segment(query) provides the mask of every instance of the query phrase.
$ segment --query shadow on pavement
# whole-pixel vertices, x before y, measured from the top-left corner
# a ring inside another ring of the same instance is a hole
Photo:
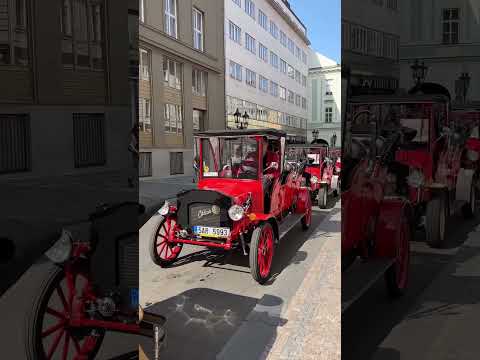
[[[173,297],[147,307],[144,311],[162,315],[167,318],[166,327],[166,345],[161,354],[161,360],[180,360],[184,359],[209,360],[215,359],[216,355],[221,352],[224,347],[244,322],[257,304],[258,299],[233,294],[206,288],[194,288],[186,291]],[[281,323],[280,319],[271,317],[267,314],[261,314],[265,316],[262,320],[274,325],[269,327],[268,333],[256,338],[266,338],[271,339],[275,337],[277,325]],[[275,297],[270,297],[268,306],[277,306],[283,302]],[[264,351],[266,343],[251,344],[252,348],[256,346],[259,350]]]

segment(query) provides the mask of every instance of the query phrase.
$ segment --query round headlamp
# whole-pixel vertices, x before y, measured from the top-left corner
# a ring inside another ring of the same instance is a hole
[[[479,157],[479,153],[475,151],[469,150],[468,150],[466,154],[467,157],[469,161],[475,162],[478,161]]]
[[[158,210],[158,213],[163,216],[167,215],[169,213],[170,203],[169,205],[168,201],[165,201],[164,205]]]
[[[416,188],[420,187],[424,185],[425,178],[423,172],[417,169],[410,170],[410,174],[407,179],[408,185],[412,187]]]
[[[61,236],[51,248],[45,252],[45,256],[55,263],[62,263],[69,259],[71,255],[73,238],[70,232],[63,230]]]
[[[310,182],[314,184],[318,183],[318,178],[316,176],[312,176],[310,181],[312,181]]]
[[[234,205],[229,208],[228,213],[229,217],[234,221],[238,221],[242,219],[244,215],[244,210],[241,206],[237,205]]]

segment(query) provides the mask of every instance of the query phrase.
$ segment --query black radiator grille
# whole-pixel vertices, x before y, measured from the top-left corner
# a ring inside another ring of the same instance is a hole
[[[206,204],[202,203],[200,204],[196,203],[189,206],[189,222],[191,226],[199,225],[206,226],[221,227],[221,214],[222,210],[218,206],[210,204]]]
[[[138,288],[139,266],[139,251],[138,236],[133,234],[130,236],[119,240],[118,245],[118,271],[119,283],[122,288]]]

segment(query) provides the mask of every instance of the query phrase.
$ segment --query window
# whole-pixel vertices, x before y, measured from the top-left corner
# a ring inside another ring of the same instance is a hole
[[[287,47],[287,38],[286,34],[282,31],[280,29],[280,43],[285,47]]]
[[[74,162],[76,168],[84,167],[105,165],[106,161],[105,134],[104,113],[74,113],[73,118],[74,154]]]
[[[163,64],[164,76],[165,87],[166,86],[179,90],[181,90],[181,79],[182,75],[181,70],[181,64],[164,56]]]
[[[193,130],[196,131],[204,130],[204,111],[203,111],[195,109],[193,111]]]
[[[326,80],[325,87],[326,91],[325,89],[325,95],[332,95],[333,93],[331,87],[331,80]]]
[[[333,115],[333,108],[331,107],[326,107],[325,110],[325,123],[332,123]]]
[[[302,86],[305,87],[307,86],[307,77],[304,75],[302,75]]]
[[[270,21],[270,33],[276,40],[278,37],[278,28],[276,24],[271,20]]]
[[[242,66],[232,61],[230,61],[230,77],[231,77],[239,81],[242,81]]]
[[[241,44],[241,28],[236,25],[231,21],[229,21],[229,35],[230,39],[234,41],[239,44]]]
[[[278,63],[278,55],[275,54],[275,53],[271,51],[270,54],[270,62],[272,66],[276,69],[278,69],[279,64]]]
[[[234,3],[240,7],[241,7],[241,0],[233,0]]]
[[[293,79],[295,78],[295,72],[294,68],[290,65],[288,63],[288,76]]]
[[[258,15],[258,21],[261,27],[267,30],[267,22],[268,22],[266,14],[261,10],[259,8]]]
[[[253,71],[249,69],[246,69],[246,84],[248,85],[256,88],[256,82],[257,76],[256,72]]]
[[[198,96],[206,96],[207,82],[207,77],[208,75],[206,71],[204,71],[193,68],[192,71],[192,91],[193,95]]]
[[[145,0],[140,0],[139,7],[139,18],[141,22],[145,22]]]
[[[302,97],[302,107],[303,109],[307,109],[307,99],[304,97]]]
[[[307,57],[306,53],[302,50],[302,62],[305,64],[307,64]]]
[[[193,8],[193,45],[195,49],[202,51],[204,51],[204,13],[199,10],[195,8]]]
[[[140,60],[139,58],[140,66],[140,75],[142,80],[149,80],[150,78],[150,55],[148,51],[144,49],[140,49]]]
[[[15,65],[24,66],[28,65],[29,60],[28,51],[27,16],[25,5],[25,0],[4,0],[0,2],[0,65]]]
[[[169,153],[170,157],[170,175],[184,174],[183,157],[183,152],[171,152]]]
[[[285,101],[286,100],[287,92],[286,88],[281,86],[280,87],[279,93],[280,99],[281,99]]]
[[[387,8],[392,9],[390,10],[395,10],[395,12],[398,8],[398,1],[396,0],[387,0]]]
[[[301,81],[301,75],[300,71],[296,70],[295,71],[295,79],[300,85]]]
[[[74,0],[63,0],[62,6],[61,28],[63,36],[63,40],[62,47],[63,51],[62,56],[62,61],[65,66],[76,68],[89,69],[104,69],[104,43],[103,38],[104,10],[100,1]]]
[[[178,105],[171,104],[165,103],[164,108],[165,132],[181,135],[183,131],[183,111],[182,106]]]
[[[140,127],[139,131],[145,132],[147,133],[151,133],[151,100],[146,98],[139,98],[139,127]]]
[[[295,54],[298,59],[301,60],[301,50],[297,45],[296,47]]]
[[[457,44],[459,41],[459,8],[450,8],[448,9],[443,9],[443,18],[442,16],[443,24],[443,44]]]
[[[259,78],[259,89],[264,92],[268,92],[268,86],[269,84],[268,79],[260,75]]]
[[[266,62],[268,62],[268,49],[263,44],[259,43],[259,57]]]
[[[165,11],[164,16],[164,29],[167,34],[175,38],[177,38],[177,1],[175,0],[164,0]]]
[[[256,54],[256,42],[254,38],[247,33],[245,33],[245,46],[247,50],[254,54]]]
[[[295,50],[295,45],[292,39],[288,38],[288,48],[291,53],[294,54]]]
[[[281,59],[280,60],[280,70],[282,73],[287,74],[287,64],[285,60]]]
[[[278,84],[272,81],[270,83],[270,94],[275,97],[278,97],[279,93],[278,95]]]
[[[27,171],[31,170],[31,138],[30,119],[28,114],[0,114],[0,132],[1,136],[0,147],[0,174],[7,173],[13,173]]]
[[[255,19],[255,4],[250,0],[245,0],[245,12],[254,19]]]
[[[301,96],[298,94],[296,94],[295,98],[295,102],[296,106],[301,106]]]
[[[294,95],[295,95],[293,91],[289,90],[288,91],[288,102],[293,104],[294,102]]]

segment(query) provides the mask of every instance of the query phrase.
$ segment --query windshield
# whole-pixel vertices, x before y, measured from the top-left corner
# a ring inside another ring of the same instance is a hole
[[[257,179],[258,175],[258,145],[256,139],[247,137],[229,138],[213,138],[202,139],[202,153],[203,165],[202,170],[204,178],[220,178],[243,179]]]

